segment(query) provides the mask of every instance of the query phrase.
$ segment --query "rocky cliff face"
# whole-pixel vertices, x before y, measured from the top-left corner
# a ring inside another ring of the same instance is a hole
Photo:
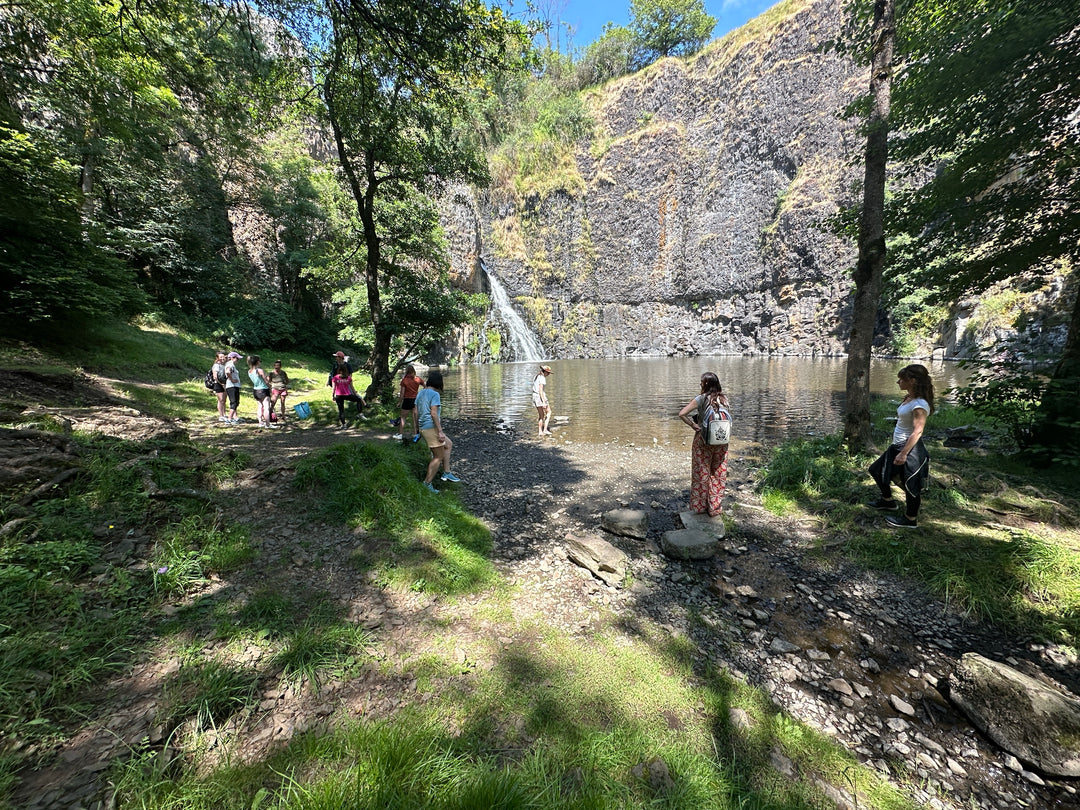
[[[485,289],[483,269],[498,276],[552,357],[729,353],[842,354],[850,308],[848,268],[855,262],[851,247],[826,232],[822,223],[858,185],[860,141],[853,122],[841,120],[839,112],[865,84],[863,76],[847,59],[818,50],[839,31],[840,0],[789,0],[690,59],[667,59],[587,94],[596,126],[592,139],[578,143],[573,157],[577,172],[557,191],[523,197],[495,189],[472,201],[459,190],[448,210],[456,276],[471,289]],[[467,360],[479,353],[502,360],[474,334],[465,334],[459,349]]]

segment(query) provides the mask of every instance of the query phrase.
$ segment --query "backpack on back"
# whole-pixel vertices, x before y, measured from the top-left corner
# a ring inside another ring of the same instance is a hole
[[[720,446],[729,444],[731,427],[731,416],[729,411],[723,406],[718,403],[713,406],[706,397],[702,422],[702,434],[705,444],[711,446]]]
[[[217,381],[213,368],[211,368],[206,374],[204,381],[204,387],[210,391],[214,391],[215,385]]]

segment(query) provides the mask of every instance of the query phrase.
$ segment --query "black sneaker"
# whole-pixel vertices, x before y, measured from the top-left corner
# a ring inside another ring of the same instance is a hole
[[[893,499],[878,498],[874,501],[867,504],[868,507],[880,510],[892,510],[897,508],[897,502]]]
[[[894,528],[917,528],[918,526],[917,521],[910,519],[904,515],[891,515],[885,517],[885,520],[888,525]]]

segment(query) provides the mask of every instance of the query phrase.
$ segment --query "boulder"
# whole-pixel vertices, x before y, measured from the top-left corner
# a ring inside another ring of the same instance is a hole
[[[719,541],[713,536],[696,529],[684,529],[664,532],[661,544],[662,551],[668,556],[680,560],[701,560],[710,558],[714,556],[719,546]]]
[[[1054,688],[1008,666],[974,653],[965,653],[950,683],[950,698],[983,733],[1007,751],[1045,773],[1067,777],[1080,776],[1080,699],[1070,693]]]
[[[695,529],[719,539],[725,538],[725,525],[721,516],[711,517],[706,514],[700,514],[686,510],[678,514],[685,529]]]
[[[610,586],[620,586],[625,578],[627,555],[599,536],[577,536],[568,534],[565,539],[568,559],[587,569],[595,576]]]
[[[641,539],[646,539],[648,530],[648,515],[644,510],[624,508],[620,508],[603,513],[601,520],[601,528],[614,534]]]

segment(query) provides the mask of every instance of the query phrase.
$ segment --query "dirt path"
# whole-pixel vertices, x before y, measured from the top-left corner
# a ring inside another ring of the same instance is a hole
[[[815,523],[777,519],[762,510],[746,480],[746,469],[736,458],[729,483],[729,512],[737,526],[718,559],[694,564],[670,561],[657,551],[661,532],[676,527],[687,497],[689,462],[684,451],[618,442],[593,447],[506,432],[485,423],[451,423],[460,498],[493,529],[495,565],[509,584],[516,627],[542,621],[573,636],[586,636],[620,617],[637,616],[692,639],[700,662],[725,667],[766,690],[789,713],[839,740],[859,758],[895,778],[899,768],[907,774],[905,786],[930,807],[1078,807],[1075,782],[1042,783],[975,732],[943,696],[945,682],[963,651],[975,650],[1077,688],[1076,676],[1041,656],[1041,649],[968,622],[910,585],[846,564],[837,549],[819,548]],[[219,505],[250,525],[259,545],[258,559],[239,576],[214,584],[191,599],[242,598],[260,588],[315,589],[330,593],[350,618],[372,632],[374,665],[362,677],[325,684],[317,693],[276,681],[264,683],[260,704],[222,731],[243,734],[243,757],[258,758],[296,733],[337,716],[382,717],[411,702],[428,700],[408,675],[408,661],[428,650],[482,672],[509,649],[532,642],[489,616],[483,594],[453,601],[385,590],[344,562],[371,540],[340,525],[312,524],[304,517],[307,505],[291,485],[294,459],[342,440],[390,441],[390,429],[369,422],[345,431],[290,420],[283,430],[259,430],[250,424],[231,428],[208,422],[186,426],[197,443],[246,450],[254,466],[219,496]],[[141,664],[105,688],[96,714],[50,769],[30,775],[17,794],[18,807],[84,806],[105,795],[100,778],[110,758],[137,744],[164,747],[166,730],[155,724],[160,680],[181,665],[168,656]],[[607,538],[631,557],[632,588],[607,587],[567,560],[563,540],[567,533],[597,533],[601,513],[620,506],[635,506],[649,513],[649,539]],[[259,650],[239,652],[241,664],[260,666]]]

